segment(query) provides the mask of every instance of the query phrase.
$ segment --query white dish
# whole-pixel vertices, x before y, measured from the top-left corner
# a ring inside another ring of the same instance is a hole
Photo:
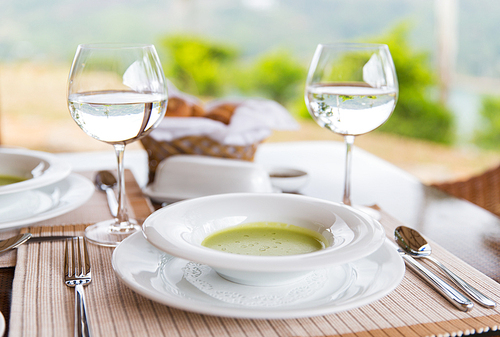
[[[58,200],[47,209],[38,213],[26,210],[25,217],[20,214],[12,216],[11,220],[6,221],[0,220],[0,229],[16,227],[49,219],[66,213],[77,208],[89,200],[95,189],[91,181],[83,176],[76,174],[70,174],[67,178],[48,186],[41,187],[36,190],[36,197],[44,195],[44,199]],[[33,200],[24,200],[25,192],[11,194],[8,196],[16,199],[13,201],[19,201],[19,205],[14,208],[21,210],[24,202],[27,208]],[[47,200],[42,201],[47,203]]]
[[[290,192],[288,193],[296,192],[306,185],[309,180],[309,176],[307,172],[298,169],[285,167],[273,167],[267,170],[270,177],[272,185],[277,188],[284,192]]]
[[[265,193],[271,193],[273,190],[270,178],[265,169],[259,165],[248,161],[196,155],[176,155],[167,158],[160,163],[157,168],[154,182],[146,187],[143,192],[152,199],[159,202],[171,202],[216,194],[244,192]]]
[[[159,303],[177,308],[202,314],[241,318],[268,319],[284,319],[315,316],[335,313],[367,305],[387,295],[397,287],[403,278],[405,269],[403,261],[395,249],[386,243],[371,255],[350,263],[348,267],[335,266],[323,272],[334,273],[339,269],[342,273],[342,278],[328,278],[322,287],[317,287],[305,296],[294,301],[271,306],[260,303],[255,305],[247,302],[237,303],[217,299],[202,291],[186,280],[183,268],[190,262],[173,257],[157,249],[148,243],[141,234],[137,233],[127,238],[114,250],[112,264],[116,274],[127,286],[139,294]],[[217,288],[235,291],[246,295],[266,291],[267,287],[258,287],[239,285],[220,278],[211,281]],[[273,289],[282,289],[280,286]]]
[[[143,234],[151,244],[171,255],[210,266],[226,278],[238,283],[255,284],[279,284],[301,277],[312,270],[347,263],[371,254],[384,243],[385,233],[380,223],[363,213],[348,206],[306,196],[287,194],[234,193],[210,196],[183,201],[162,208],[148,217],[143,224]],[[202,246],[201,242],[210,234],[221,229],[254,222],[275,222],[307,228],[321,234],[329,243],[325,249],[305,254],[281,256],[263,256],[232,254]]]
[[[14,193],[4,195],[0,195],[0,223],[15,221],[34,216],[50,209],[57,205],[59,201],[59,189],[54,189],[52,194],[45,193],[45,191],[35,189],[31,190]]]
[[[159,203],[166,203],[168,204],[173,203],[187,199],[174,193],[170,193],[166,191],[164,192],[160,192],[154,191],[151,186],[152,185],[145,186],[142,190],[144,194],[152,200]]]
[[[0,195],[24,191],[49,185],[59,181],[67,177],[71,171],[71,166],[67,163],[61,160],[52,154],[43,152],[24,149],[4,148],[0,148],[0,175],[7,175],[25,178],[26,180],[16,183],[0,186]]]
[[[6,324],[5,319],[2,313],[0,311],[0,337],[5,333]]]
[[[196,288],[213,298],[227,303],[241,306],[260,307],[277,307],[296,304],[306,299],[310,300],[312,296],[325,295],[322,289],[327,289],[327,296],[335,296],[348,289],[356,279],[356,274],[350,263],[313,271],[295,282],[274,286],[252,286],[231,282],[221,277],[218,273],[208,266],[186,261],[186,260],[172,258],[172,260],[165,263],[163,267],[166,275],[175,275],[177,270],[183,270],[183,277]]]

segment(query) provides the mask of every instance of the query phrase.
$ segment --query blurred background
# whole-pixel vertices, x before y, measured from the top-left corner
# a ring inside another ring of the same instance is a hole
[[[375,42],[388,44],[396,66],[400,87],[400,95],[396,110],[386,124],[374,132],[357,138],[355,145],[389,161],[429,183],[466,177],[497,165],[500,160],[500,38],[500,2],[496,0],[270,0],[82,0],[1,0],[0,5],[0,144],[53,152],[91,151],[96,150],[112,151],[110,146],[92,139],[79,129],[70,117],[66,103],[66,89],[68,72],[78,44],[100,42],[138,42],[155,44],[160,55],[166,76],[181,90],[207,101],[220,97],[266,97],[277,101],[286,107],[301,125],[300,131],[276,132],[266,141],[323,140],[341,140],[341,138],[315,124],[309,116],[303,100],[304,83],[310,60],[318,43],[345,42]],[[141,148],[137,141],[129,147]]]

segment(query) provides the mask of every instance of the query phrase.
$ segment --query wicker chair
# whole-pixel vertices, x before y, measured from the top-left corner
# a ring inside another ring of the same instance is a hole
[[[456,197],[464,199],[469,201],[489,211],[498,216],[500,216],[500,165],[476,176],[474,176],[464,181],[448,182],[435,184],[431,185]]]

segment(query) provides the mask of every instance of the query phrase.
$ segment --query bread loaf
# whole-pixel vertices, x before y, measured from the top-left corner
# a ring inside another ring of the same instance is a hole
[[[175,98],[170,98],[168,101],[167,107],[166,116],[177,117],[186,117],[191,116],[191,107],[183,100],[179,98],[173,97]]]
[[[225,124],[229,124],[232,116],[237,106],[237,105],[229,103],[225,104],[222,104],[215,107],[209,111],[206,112],[205,117],[210,119],[217,120]]]

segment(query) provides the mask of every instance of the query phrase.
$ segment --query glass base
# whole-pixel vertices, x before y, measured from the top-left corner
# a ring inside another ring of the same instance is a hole
[[[115,247],[122,241],[127,237],[137,232],[142,230],[135,220],[131,219],[126,223],[117,224],[115,219],[99,222],[86,228],[85,232],[85,236],[89,242],[98,245],[111,247]]]

